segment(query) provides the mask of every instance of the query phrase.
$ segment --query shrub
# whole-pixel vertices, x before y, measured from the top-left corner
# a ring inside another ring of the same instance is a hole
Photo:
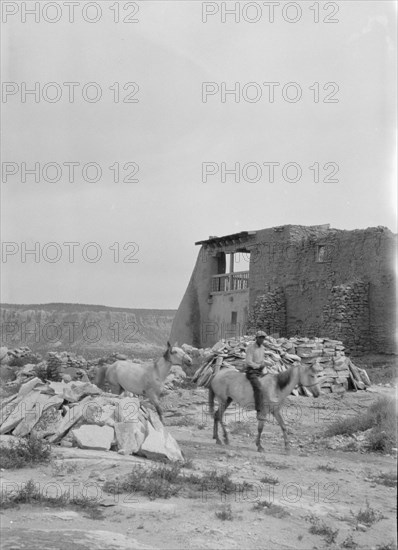
[[[391,540],[387,543],[382,543],[382,544],[377,546],[376,549],[377,550],[397,550],[397,546],[395,542]]]
[[[345,548],[354,549],[358,547],[358,545],[354,540],[352,535],[350,533],[342,543],[342,547]]]
[[[63,493],[58,497],[52,497],[42,493],[38,484],[32,479],[25,484],[23,484],[19,490],[10,494],[5,491],[1,493],[0,502],[3,509],[14,508],[22,504],[32,504],[50,506],[57,508],[64,508],[67,506],[85,511],[87,516],[91,519],[103,519],[103,515],[102,511],[99,507],[98,503],[86,497],[78,497],[70,498],[70,492]]]
[[[215,512],[216,517],[221,520],[224,521],[232,521],[233,519],[233,515],[232,511],[231,506],[230,504],[226,504],[222,506],[220,510]]]
[[[179,485],[175,485],[180,475],[180,465],[176,464],[171,467],[164,467],[148,469],[141,466],[137,467],[121,481],[119,480],[104,483],[103,489],[107,492],[114,494],[125,493],[142,493],[148,496],[152,500],[159,498],[169,498],[172,496],[177,495],[181,488]]]
[[[275,476],[267,474],[261,478],[260,481],[261,483],[268,484],[272,484],[274,485],[279,484],[279,479]]]
[[[396,487],[397,485],[397,473],[394,471],[390,471],[392,472],[380,473],[379,475],[375,476],[372,477],[373,481],[379,484],[381,484],[390,487]]]
[[[320,465],[316,468],[319,470],[329,472],[338,472],[338,469],[337,469],[328,463],[324,465]]]
[[[366,499],[366,506],[365,510],[360,509],[360,510],[356,516],[357,522],[370,526],[380,520],[384,518],[383,514],[379,510],[374,509],[370,506],[368,501]]]
[[[369,407],[365,414],[359,415],[352,418],[346,418],[338,421],[330,425],[326,431],[326,436],[343,435],[351,435],[357,432],[371,430],[368,435],[367,448],[369,451],[389,452],[397,445],[396,422],[396,405],[393,399],[386,397],[381,397]]]
[[[138,466],[122,480],[117,480],[110,482],[106,482],[103,487],[106,492],[116,494],[127,492],[132,493],[136,492],[144,494],[152,500],[159,498],[169,498],[178,494],[184,487],[206,491],[217,492],[221,494],[227,494],[232,493],[238,490],[244,490],[252,486],[249,483],[237,484],[230,479],[229,474],[218,474],[216,471],[206,472],[201,478],[193,474],[185,475],[181,472],[181,465],[177,463],[172,466],[166,466],[148,469]]]
[[[261,511],[265,513],[274,517],[281,518],[286,517],[288,514],[282,506],[276,505],[266,500],[257,502],[252,509],[256,511]]]
[[[310,533],[318,535],[323,536],[326,543],[330,545],[330,544],[334,544],[339,531],[338,530],[334,530],[323,521],[318,518],[319,517],[314,516],[310,516],[309,520],[312,524],[309,530]]]
[[[51,446],[47,443],[31,435],[29,437],[21,439],[16,442],[12,442],[7,446],[2,447],[0,455],[0,467],[7,469],[19,469],[30,465],[49,461],[51,454]]]

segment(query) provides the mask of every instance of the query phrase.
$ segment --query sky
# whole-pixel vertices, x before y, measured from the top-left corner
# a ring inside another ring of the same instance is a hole
[[[193,243],[209,237],[288,224],[313,225],[328,223],[338,230],[385,226],[396,233],[396,4],[392,1],[297,2],[276,4],[272,20],[265,2],[239,2],[234,13],[225,13],[235,2],[170,1],[120,2],[117,15],[115,2],[101,1],[80,3],[72,17],[64,2],[40,2],[36,15],[22,13],[22,2],[3,2],[2,45],[2,147],[1,218],[2,262],[1,302],[14,303],[70,302],[134,308],[178,308],[188,283],[200,248]],[[273,182],[268,163],[275,163]],[[38,95],[24,93],[35,88]]]

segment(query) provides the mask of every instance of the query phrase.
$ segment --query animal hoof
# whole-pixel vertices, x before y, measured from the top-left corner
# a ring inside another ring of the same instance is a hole
[[[217,445],[221,445],[222,447],[223,444],[221,440],[219,439],[217,439],[216,442]]]
[[[257,450],[259,451],[257,452],[264,453],[265,451],[265,449],[261,446],[259,446]]]

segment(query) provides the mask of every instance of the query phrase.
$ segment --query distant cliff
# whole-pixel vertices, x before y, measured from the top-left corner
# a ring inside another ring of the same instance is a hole
[[[151,357],[165,346],[170,334],[172,323],[176,310],[133,309],[77,304],[52,303],[54,304],[25,305],[1,304],[1,343],[9,348],[28,346],[34,351],[44,354],[50,351],[61,351],[65,350],[80,354],[87,358],[97,357],[102,354],[111,353],[116,351],[141,358]]]

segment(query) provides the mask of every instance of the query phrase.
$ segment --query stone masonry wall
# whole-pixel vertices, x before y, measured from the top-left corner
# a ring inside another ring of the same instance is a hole
[[[333,287],[328,305],[324,307],[324,317],[323,334],[335,339],[344,338],[345,345],[349,348],[358,351],[369,351],[371,348],[370,342],[369,325],[370,318],[369,313],[369,284],[360,282],[353,282]]]
[[[286,336],[286,309],[285,298],[283,290],[279,288],[274,291],[270,291],[257,297],[248,320],[248,331],[253,332],[261,329],[272,335],[277,334],[281,337]]]

